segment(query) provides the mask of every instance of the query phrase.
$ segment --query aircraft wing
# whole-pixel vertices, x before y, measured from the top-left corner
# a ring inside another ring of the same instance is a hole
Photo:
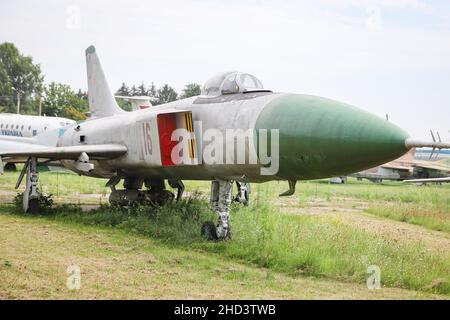
[[[127,148],[125,146],[118,144],[81,145],[79,146],[57,147],[50,147],[38,145],[24,144],[18,144],[16,143],[14,148],[7,150],[3,147],[0,151],[0,157],[5,158],[24,158],[33,157],[57,160],[77,160],[83,152],[87,154],[91,160],[98,160],[113,159],[122,156],[127,152]]]
[[[408,171],[412,171],[414,169],[411,167],[407,166],[395,165],[387,163],[388,164],[381,165],[381,167],[386,168],[398,170]]]
[[[428,169],[431,169],[439,171],[450,171],[450,167],[445,164],[441,163],[433,162],[429,161],[425,161],[415,160],[414,162],[414,166],[416,167],[420,167]]]
[[[405,180],[402,182],[407,183],[450,183],[450,177],[445,177],[447,178],[437,178],[421,179],[417,179]]]

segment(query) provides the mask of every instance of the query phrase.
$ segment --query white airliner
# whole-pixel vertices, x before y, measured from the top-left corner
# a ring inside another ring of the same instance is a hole
[[[75,121],[66,118],[56,117],[36,116],[12,114],[0,114],[0,136],[25,137],[23,138],[33,137],[39,134],[61,128],[67,127],[76,123]]]

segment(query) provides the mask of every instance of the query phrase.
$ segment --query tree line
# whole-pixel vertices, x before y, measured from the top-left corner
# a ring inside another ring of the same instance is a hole
[[[0,43],[0,112],[16,113],[18,109],[22,114],[57,116],[65,117],[76,120],[82,120],[86,118],[85,114],[88,110],[88,103],[87,92],[81,90],[75,91],[68,85],[55,82],[45,83],[43,74],[40,65],[33,62],[33,57],[23,55],[13,43]],[[114,94],[122,96],[152,96],[152,104],[157,105],[193,96],[200,95],[200,85],[195,83],[188,83],[179,95],[171,85],[166,84],[158,88],[152,82],[147,86],[142,82],[138,85],[127,86],[124,82]],[[129,102],[118,100],[119,105],[126,110],[132,109]]]

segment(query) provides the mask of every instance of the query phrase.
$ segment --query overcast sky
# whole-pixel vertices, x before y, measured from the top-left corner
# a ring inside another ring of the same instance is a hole
[[[445,0],[318,0],[267,1],[253,0],[202,1],[198,0],[122,1],[0,0],[0,42],[9,41],[15,43],[21,52],[33,56],[35,63],[40,63],[46,82],[55,81],[69,84],[75,89],[87,89],[84,50],[91,44],[95,45],[112,88],[117,89],[123,81],[129,84],[149,83],[153,81],[157,86],[168,83],[180,91],[187,82],[203,83],[215,73],[228,70],[239,70],[255,74],[267,88],[277,91],[313,94],[328,97],[352,104],[383,117],[388,113],[391,121],[404,128],[417,138],[428,139],[430,129],[439,130],[444,139],[450,139],[450,2]]]

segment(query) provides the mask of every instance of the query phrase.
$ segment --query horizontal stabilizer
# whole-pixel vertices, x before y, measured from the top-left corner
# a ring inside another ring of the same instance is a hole
[[[133,111],[144,109],[146,109],[152,107],[152,101],[156,101],[159,99],[158,98],[147,96],[115,96],[115,98],[122,99],[122,100],[130,102]]]

